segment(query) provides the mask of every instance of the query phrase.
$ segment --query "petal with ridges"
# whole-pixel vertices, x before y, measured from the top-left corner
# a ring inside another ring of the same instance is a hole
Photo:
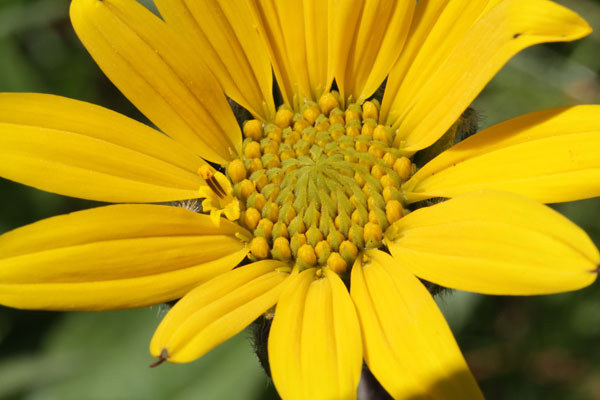
[[[446,287],[489,294],[510,295],[528,295],[552,293],[577,289],[593,283],[597,276],[597,267],[600,263],[600,254],[585,232],[561,215],[544,205],[519,195],[505,192],[481,191],[459,196],[445,202],[415,211],[393,224],[386,233],[386,244],[396,260],[419,277]]]
[[[472,26],[484,13],[502,0],[482,0],[478,1],[462,0],[449,1],[445,0],[421,0],[417,2],[407,41],[398,60],[394,65],[386,84],[384,99],[381,106],[380,119],[381,123],[391,124],[399,116],[393,113],[389,114],[392,103],[406,101],[417,95],[420,89],[439,65],[447,58],[454,48],[463,38]],[[406,99],[402,100],[397,93],[401,90]],[[406,78],[410,70],[410,77]]]
[[[114,205],[50,218],[15,230],[0,236],[0,303],[20,308],[96,310],[135,307],[163,302],[177,298],[201,282],[235,267],[247,254],[246,244],[242,239],[250,234],[235,224],[223,219],[219,229],[214,227],[209,216],[176,207],[151,205]]]
[[[314,270],[306,270],[290,280],[284,289],[277,307],[269,338],[269,358],[274,384],[283,398],[296,399],[334,398],[345,399],[355,398],[361,369],[362,351],[359,326],[354,306],[342,281],[335,273],[328,269],[324,269],[324,277],[316,278]]]
[[[189,293],[171,309],[158,328],[151,342],[150,352],[157,357],[166,352],[168,360],[172,362],[188,362],[197,359],[216,346],[238,333],[275,304],[283,287],[283,283],[290,273],[276,271],[276,269],[290,269],[286,263],[273,260],[265,260],[238,268],[201,285]]]
[[[553,41],[568,41],[580,38],[590,33],[591,29],[585,21],[572,11],[546,0],[505,0],[491,8],[474,23],[461,39],[450,42],[442,41],[445,46],[452,46],[451,51],[441,50],[446,57],[440,60],[435,56],[440,50],[440,46],[426,45],[418,56],[425,60],[415,64],[402,80],[404,86],[386,96],[386,102],[391,101],[387,122],[398,128],[395,144],[407,151],[417,151],[434,143],[456,120],[498,70],[517,52],[534,44]],[[393,72],[390,81],[396,79]],[[472,21],[466,21],[468,27]],[[460,19],[455,24],[462,24]]]
[[[300,399],[304,397],[304,387],[298,381],[298,373],[301,369],[300,353],[301,349],[301,329],[303,321],[305,300],[309,287],[315,276],[315,269],[308,269],[290,279],[278,302],[275,317],[269,334],[268,347],[269,360],[273,381],[278,391],[282,397],[293,399]]]
[[[75,31],[87,49],[103,71],[128,99],[165,133],[184,144],[193,152],[211,161],[223,164],[232,159],[232,155],[241,151],[241,133],[239,127],[219,84],[202,62],[199,55],[182,40],[162,21],[134,0],[74,0],[71,4],[70,14]]]
[[[245,256],[247,252],[244,248],[221,258],[169,272],[133,278],[99,281],[60,283],[0,284],[0,304],[16,308],[38,310],[75,311],[101,311],[143,307],[175,300],[183,296],[199,284],[234,268]]]
[[[328,0],[310,0],[301,2],[284,0],[250,0],[253,13],[259,31],[269,50],[275,75],[285,102],[291,106],[301,105],[304,98],[316,101],[324,91],[328,90],[333,80],[333,71],[328,60],[329,27],[327,19],[330,5]]]
[[[600,196],[600,106],[577,106],[541,111],[516,118],[489,128],[469,138],[441,154],[418,171],[403,187],[408,201],[413,202],[433,197],[451,197],[467,192],[485,189],[504,190],[524,195],[545,203],[576,200]]]
[[[252,25],[250,10],[245,0],[210,0],[201,2],[186,0],[156,0],[155,3],[165,21],[189,40],[202,56],[205,63],[222,85],[228,96],[247,109],[256,117],[266,121],[273,117],[275,109],[272,92],[272,75],[268,52],[264,43]]]
[[[198,168],[206,163],[184,147],[160,133],[138,122],[112,111],[87,103],[51,95],[33,94],[1,93],[0,101],[0,176],[44,190],[65,195],[94,200],[112,202],[155,202],[181,200],[198,197],[198,188],[205,183],[197,174]]]
[[[336,11],[330,14],[330,25],[332,29],[332,61],[336,81],[343,99],[351,97],[353,101],[361,103],[374,93],[384,80],[402,51],[403,45],[407,37],[415,5],[415,1],[366,0],[362,2],[334,0],[331,8]]]
[[[431,296],[419,280],[388,254],[377,250],[367,250],[354,264],[351,275],[351,295],[357,310],[362,331],[365,361],[382,386],[396,399],[428,398],[435,399],[484,399],[442,315]]]

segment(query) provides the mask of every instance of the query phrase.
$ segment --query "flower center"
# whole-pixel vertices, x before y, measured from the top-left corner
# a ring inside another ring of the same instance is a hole
[[[392,147],[394,132],[391,128],[377,123],[379,106],[376,100],[366,102],[362,105],[350,104],[345,110],[340,107],[339,95],[335,92],[327,92],[317,102],[306,103],[300,112],[296,113],[283,106],[277,111],[274,124],[263,125],[259,120],[248,120],[244,125],[243,156],[227,165],[227,174],[233,185],[233,195],[239,199],[243,211],[239,222],[254,233],[250,246],[250,257],[255,260],[269,258],[286,261],[293,260],[302,268],[326,265],[341,274],[352,264],[362,249],[381,247],[385,230],[405,213],[400,185],[414,173],[415,167],[408,158]]]

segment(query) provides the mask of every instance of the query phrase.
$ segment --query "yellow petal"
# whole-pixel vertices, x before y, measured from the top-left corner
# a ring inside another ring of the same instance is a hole
[[[504,192],[482,191],[463,195],[439,204],[414,211],[391,226],[386,233],[386,242],[391,253],[397,261],[421,278],[451,288],[490,294],[513,295],[526,295],[552,293],[577,289],[591,284],[597,277],[600,254],[586,234],[579,228],[557,212],[537,202],[518,195]]]
[[[407,41],[399,58],[395,64],[386,84],[385,96],[381,106],[380,119],[382,123],[387,121],[389,123],[399,117],[395,113],[389,114],[391,105],[402,101],[398,95],[398,91],[415,96],[433,72],[450,54],[454,48],[463,38],[475,22],[486,12],[502,0],[482,0],[478,1],[462,0],[449,1],[445,0],[425,0],[417,2]],[[405,79],[410,68],[410,79]]]
[[[408,33],[416,1],[380,0],[348,1],[334,0],[332,9],[336,11],[330,14],[330,23],[332,27],[332,63],[334,67],[336,81],[343,99],[351,97],[353,101],[362,102],[374,93],[384,80],[394,64],[401,52]]]
[[[542,202],[552,202],[569,201],[600,196],[600,106],[579,106],[541,111],[523,116],[491,127],[469,138],[441,154],[418,171],[403,187],[407,199],[412,202],[434,197],[452,197],[462,193],[483,189],[496,189],[518,193]]]
[[[351,278],[351,294],[355,304],[362,331],[365,361],[382,386],[396,399],[484,399],[459,349],[447,324],[431,296],[419,280],[388,254],[377,250],[367,250],[363,256],[359,256],[352,269]]]
[[[222,210],[212,210],[209,215],[210,215],[212,223],[217,227],[221,226],[220,225],[221,216]]]
[[[228,96],[251,112],[254,116],[263,120],[269,120],[273,117],[275,110],[272,92],[272,74],[268,51],[264,43],[253,26],[249,6],[245,0],[207,0],[202,2],[187,0],[156,0],[155,3],[165,21],[175,30],[189,40],[202,56],[203,60],[221,84]]]
[[[56,96],[37,94],[1,93],[0,101],[0,176],[44,190],[65,195],[106,202],[157,202],[179,200],[198,197],[197,190],[203,183],[196,171],[204,162],[184,147],[160,133],[136,121],[98,106]]]
[[[333,71],[328,61],[328,46],[329,42],[328,29],[328,14],[330,6],[328,0],[312,0],[300,1],[278,0],[250,0],[253,13],[257,27],[268,48],[274,72],[285,102],[290,105],[297,106],[302,104],[304,98],[316,101],[324,91],[328,90],[333,80]]]
[[[137,307],[177,299],[201,282],[235,267],[248,253],[243,239],[250,234],[242,228],[226,220],[221,221],[220,229],[215,228],[209,216],[176,207],[151,205],[114,205],[51,218],[12,231],[0,236],[0,304],[20,308],[32,308],[62,310],[93,310]]]
[[[424,41],[417,52],[410,41],[407,46],[408,52],[397,64],[390,75],[382,107],[382,118],[399,129],[395,144],[408,151],[416,151],[431,145],[448,130],[491,78],[513,55],[524,48],[542,42],[575,40],[591,33],[591,28],[583,19],[568,9],[546,0],[508,0],[500,2],[496,0],[485,2],[450,2],[440,13],[438,21],[426,34],[417,28],[417,38]],[[430,23],[430,19],[421,17],[416,20],[422,22],[425,27]],[[415,57],[410,65],[407,64],[410,56]]]
[[[130,101],[164,132],[180,142],[197,154],[211,161],[223,164],[232,159],[232,154],[241,152],[241,132],[220,86],[194,50],[147,9],[133,0],[74,0],[71,4],[71,19],[77,34],[87,49],[103,71]]]
[[[273,260],[265,260],[241,267],[217,277],[197,287],[180,300],[165,317],[155,333],[150,346],[151,353],[157,357],[166,352],[169,361],[178,363],[193,361],[242,330],[275,304],[283,287],[283,283],[290,273],[275,270],[289,268],[286,263]]]
[[[280,395],[286,399],[355,399],[360,375],[362,360],[362,349],[358,322],[354,306],[342,281],[335,273],[326,268],[323,277],[317,279],[314,269],[306,270],[294,277],[286,285],[277,306],[268,341],[269,358],[273,380]]]

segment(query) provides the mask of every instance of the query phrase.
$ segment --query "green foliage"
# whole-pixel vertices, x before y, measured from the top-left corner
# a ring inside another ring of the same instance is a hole
[[[32,354],[7,357],[0,363],[0,399],[19,394],[28,399],[158,399],[224,399],[235,398],[243,392],[249,399],[256,398],[266,388],[265,378],[247,344],[246,335],[241,334],[213,350],[199,361],[189,365],[164,364],[151,370],[147,365],[154,361],[148,353],[148,342],[161,317],[158,307],[143,309],[101,313],[73,313],[61,315],[45,332],[39,350]]]

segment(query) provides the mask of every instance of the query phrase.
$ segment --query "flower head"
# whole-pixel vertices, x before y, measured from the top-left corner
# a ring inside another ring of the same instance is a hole
[[[600,107],[583,106],[541,111],[497,125],[459,141],[472,124],[465,110],[487,82],[515,52],[539,42],[575,40],[591,32],[589,26],[574,13],[547,0],[446,1],[294,0],[155,0],[164,22],[133,0],[73,0],[70,13],[77,34],[107,76],[165,134],[100,107],[54,96],[27,94],[0,94],[0,175],[55,193],[109,202],[148,203],[203,199],[201,212],[167,205],[118,204],[51,218],[0,236],[0,303],[14,307],[71,310],[98,310],[145,306],[181,298],[159,325],[149,348],[159,361],[184,362],[195,360],[263,315],[272,321],[267,354],[274,383],[283,398],[355,398],[363,360],[393,398],[429,397],[443,399],[482,397],[448,327],[420,278],[446,287],[492,294],[545,294],[589,286],[597,278],[600,254],[585,233],[542,203],[594,197],[600,195]],[[252,115],[240,128],[225,95]],[[273,72],[277,83],[278,102],[273,96]],[[375,94],[385,81],[383,96]]]

